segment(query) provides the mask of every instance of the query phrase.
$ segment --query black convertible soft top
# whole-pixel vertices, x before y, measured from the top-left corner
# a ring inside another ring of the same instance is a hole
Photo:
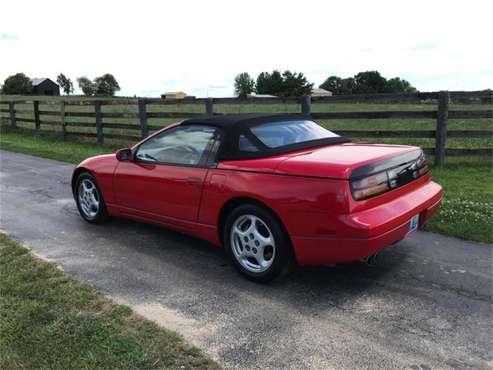
[[[217,155],[217,160],[226,160],[256,158],[285,153],[295,150],[317,146],[348,142],[349,139],[342,137],[333,137],[301,142],[274,148],[270,148],[263,143],[251,132],[250,128],[263,123],[285,121],[313,121],[309,116],[298,114],[234,114],[232,115],[220,115],[209,117],[188,119],[181,122],[181,125],[204,125],[213,126],[219,128],[221,133],[220,144]],[[239,147],[239,139],[243,134],[259,151],[242,151]]]

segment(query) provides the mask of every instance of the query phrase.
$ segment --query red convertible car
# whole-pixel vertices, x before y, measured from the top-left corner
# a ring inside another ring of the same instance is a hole
[[[207,240],[215,245],[224,247],[238,270],[253,280],[266,281],[273,279],[293,260],[301,266],[343,262],[367,258],[376,254],[383,248],[399,241],[428,221],[440,204],[443,192],[441,187],[432,181],[423,151],[418,147],[381,144],[353,143],[319,125],[303,115],[225,115],[200,119],[189,119],[160,130],[129,149],[122,149],[113,154],[90,158],[77,165],[72,178],[72,189],[81,216],[90,223],[101,223],[111,216],[123,217],[173,228]]]

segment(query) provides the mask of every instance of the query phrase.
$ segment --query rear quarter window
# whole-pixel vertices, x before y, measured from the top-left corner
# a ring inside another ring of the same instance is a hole
[[[246,136],[242,135],[240,135],[239,140],[239,147],[240,151],[247,152],[258,152],[259,150]]]

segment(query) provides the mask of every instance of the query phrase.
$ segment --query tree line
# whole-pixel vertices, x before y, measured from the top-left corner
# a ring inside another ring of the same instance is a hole
[[[287,70],[282,73],[275,69],[273,72],[263,72],[259,74],[255,80],[246,72],[241,73],[236,76],[234,82],[234,89],[235,95],[241,98],[245,98],[252,93],[273,95],[279,97],[297,97],[310,94],[314,84],[307,81],[306,77],[301,73],[292,72]],[[336,95],[362,94],[379,93],[410,93],[417,92],[417,89],[404,79],[397,77],[392,78],[388,80],[377,71],[358,72],[354,77],[342,78],[334,75],[327,78],[319,87],[320,88],[330,91]]]
[[[276,69],[271,72],[262,72],[254,79],[246,72],[238,74],[234,80],[234,92],[237,97],[244,98],[253,93],[271,95],[279,97],[297,97],[311,94],[314,84],[309,82],[303,73],[286,70],[282,73]],[[358,72],[354,77],[343,78],[333,75],[328,77],[319,87],[337,95],[384,93],[412,93],[418,91],[409,82],[398,77],[387,79],[377,71]],[[109,72],[92,80],[83,75],[75,80],[85,96],[114,96],[120,87],[115,77]],[[32,91],[31,79],[21,72],[6,78],[0,90],[2,94],[15,95],[30,95]],[[72,80],[60,72],[56,80],[62,91],[67,95],[73,94],[74,88]]]
[[[377,71],[367,71],[365,72],[360,72],[352,77],[344,78],[333,76],[328,77],[319,87],[332,92],[337,95],[363,94],[382,93],[412,93],[417,92],[417,89],[404,79],[397,77],[392,78],[388,80]]]
[[[116,92],[120,90],[120,87],[116,79],[112,74],[107,73],[98,77],[97,77],[92,80],[84,76],[77,78],[77,82],[84,95],[89,96],[114,96]],[[23,73],[17,73],[6,78],[0,90],[2,94],[11,95],[32,95],[32,86],[31,79]],[[60,88],[67,96],[74,92],[73,81],[62,73],[60,73],[57,77],[56,81]]]

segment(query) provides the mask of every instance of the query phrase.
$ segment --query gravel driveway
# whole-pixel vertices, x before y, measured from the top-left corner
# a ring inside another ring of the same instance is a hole
[[[254,284],[239,276],[228,264],[222,251],[196,239],[152,226],[116,219],[103,226],[88,225],[78,216],[69,185],[73,165],[0,150],[0,229],[29,244],[39,255],[57,262],[69,273],[91,284],[117,301],[130,305],[139,313],[179,332],[228,368],[296,369],[309,368],[377,368],[404,367],[416,369],[432,367],[449,368],[493,368],[492,246],[472,243],[429,233],[420,233],[384,251],[377,266],[371,267],[358,263],[338,266],[302,269],[269,285]]]

